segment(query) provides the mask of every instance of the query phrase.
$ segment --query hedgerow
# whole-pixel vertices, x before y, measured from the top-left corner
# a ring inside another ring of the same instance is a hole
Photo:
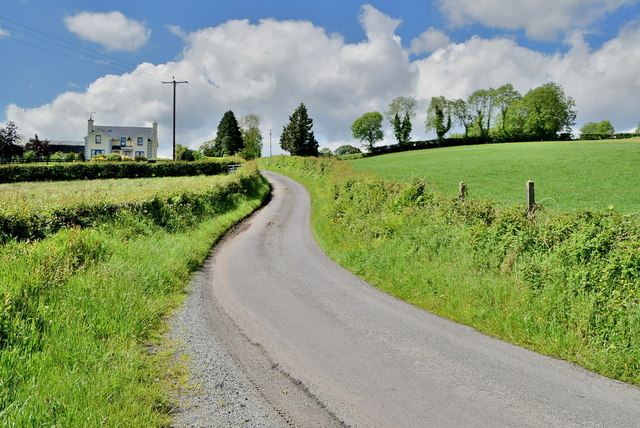
[[[205,175],[215,175],[225,173],[229,165],[244,162],[238,158],[232,157],[228,158],[217,158],[191,162],[158,162],[154,163],[136,162],[89,162],[47,165],[9,165],[0,167],[0,183],[47,181],[62,181],[115,178],[136,178],[182,176]]]
[[[32,239],[40,239],[62,228],[87,227],[110,218],[120,211],[129,211],[149,218],[163,226],[171,225],[176,219],[180,219],[181,223],[195,221],[213,213],[239,192],[244,193],[252,191],[261,179],[254,164],[243,167],[235,174],[204,189],[174,192],[169,189],[165,192],[147,195],[146,197],[134,196],[129,200],[114,202],[107,199],[96,198],[95,202],[80,201],[76,202],[71,201],[63,206],[44,207],[37,209],[29,205],[0,205],[0,243],[13,239],[21,240]]]

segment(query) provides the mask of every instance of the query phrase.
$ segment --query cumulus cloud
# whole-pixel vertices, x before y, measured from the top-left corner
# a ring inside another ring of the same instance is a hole
[[[516,2],[512,0],[440,0],[441,9],[445,15],[454,26],[460,26],[476,22],[490,27],[516,30],[525,29],[527,36],[537,40],[555,40],[566,29],[574,29],[583,27],[594,22],[605,14],[613,11],[624,5],[637,3],[637,0],[520,0]]]
[[[152,31],[143,24],[135,20],[126,18],[120,11],[115,11],[104,13],[94,13],[85,11],[72,16],[66,17],[63,19],[68,30],[82,39],[94,42],[100,44],[110,51],[134,51],[145,45]]]
[[[343,143],[357,144],[351,136],[350,124],[366,111],[386,111],[390,101],[400,95],[417,97],[420,102],[419,115],[413,122],[413,139],[425,138],[424,118],[429,98],[441,95],[451,98],[463,98],[476,89],[511,83],[522,93],[550,81],[558,82],[576,102],[579,122],[609,120],[619,129],[631,128],[638,120],[635,103],[640,96],[640,79],[636,70],[640,61],[640,29],[637,23],[626,26],[617,36],[594,51],[585,42],[580,32],[571,33],[569,52],[546,55],[521,46],[511,39],[473,37],[461,43],[449,43],[423,58],[412,61],[395,32],[399,22],[371,7],[364,7],[359,18],[368,38],[360,43],[347,43],[339,35],[331,34],[309,22],[267,19],[254,24],[246,20],[238,20],[186,34],[184,51],[176,61],[157,65],[142,63],[132,73],[105,76],[95,81],[84,91],[63,93],[49,104],[30,109],[9,105],[6,118],[16,122],[24,135],[36,134],[51,139],[81,139],[85,135],[87,112],[95,111],[96,124],[143,126],[158,120],[160,127],[161,156],[171,154],[172,88],[160,81],[185,80],[190,82],[177,87],[177,142],[196,148],[203,142],[214,137],[217,126],[225,111],[232,110],[238,116],[255,113],[261,116],[265,147],[263,153],[268,154],[269,128],[273,129],[273,153],[280,153],[278,137],[289,116],[301,102],[305,103],[314,122],[314,130],[321,145],[334,148]],[[385,130],[386,144],[394,141],[388,124]]]
[[[451,43],[451,41],[447,35],[440,30],[430,27],[427,31],[423,32],[420,36],[412,40],[410,46],[409,53],[417,55],[436,51],[438,49],[445,47]]]

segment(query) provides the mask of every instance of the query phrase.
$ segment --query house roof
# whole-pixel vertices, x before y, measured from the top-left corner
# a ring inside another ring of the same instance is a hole
[[[92,134],[98,130],[103,132],[113,139],[119,139],[121,136],[132,137],[142,134],[148,138],[153,139],[153,127],[132,127],[114,126],[110,126],[94,125]]]
[[[59,141],[51,140],[53,141],[49,141],[49,146],[84,146],[84,141]]]

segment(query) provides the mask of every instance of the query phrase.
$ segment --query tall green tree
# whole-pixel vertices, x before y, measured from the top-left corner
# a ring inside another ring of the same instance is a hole
[[[242,134],[235,116],[233,112],[229,109],[223,116],[218,126],[215,141],[215,151],[218,156],[230,156],[238,154],[243,149],[244,145]]]
[[[411,125],[411,119],[414,118],[416,114],[415,110],[418,104],[417,100],[413,97],[407,97],[401,96],[393,99],[389,105],[389,109],[386,113],[386,117],[392,125],[394,130],[394,134],[399,144],[405,144],[410,141]]]
[[[452,102],[448,100],[443,96],[432,97],[427,113],[427,116],[425,124],[427,132],[432,130],[436,132],[438,140],[442,140],[447,132],[451,129],[453,121]]]
[[[305,105],[302,102],[289,118],[289,123],[283,127],[283,131],[280,137],[280,145],[282,149],[288,152],[292,155],[299,156],[319,156],[318,149],[319,145],[315,137],[312,129],[313,125],[313,120],[308,116],[308,112]]]
[[[215,142],[215,140],[210,140],[203,143],[202,143],[198,149],[198,150],[203,156],[212,157],[218,157],[222,155],[218,151]]]
[[[24,147],[19,144],[22,138],[18,131],[17,125],[10,120],[5,127],[0,129],[0,157],[5,157],[9,158],[13,156],[20,156],[24,151]]]
[[[518,91],[513,88],[512,84],[508,83],[495,90],[496,99],[495,100],[499,115],[500,125],[500,132],[504,137],[508,137],[509,135],[507,131],[507,120],[510,110],[515,103],[523,97]]]
[[[369,112],[364,114],[351,125],[352,134],[354,138],[358,139],[369,152],[372,152],[376,142],[381,141],[384,137],[382,126],[383,118],[381,113],[377,112]]]
[[[240,154],[244,159],[250,160],[261,156],[262,150],[262,142],[263,138],[260,129],[260,117],[254,113],[241,117],[240,122],[240,127],[244,143],[244,147]]]
[[[474,123],[477,127],[481,138],[482,138],[488,141],[489,133],[497,102],[497,93],[495,89],[491,88],[487,89],[480,89],[475,91],[469,95],[467,102],[468,107],[474,116]]]
[[[531,90],[522,98],[520,105],[524,119],[522,134],[527,137],[538,140],[553,140],[557,139],[560,133],[571,132],[571,128],[575,123],[577,114],[575,110],[575,103],[573,99],[565,94],[563,88],[554,82],[550,82],[539,87]]]
[[[464,136],[465,140],[468,137],[470,128],[472,125],[474,117],[468,105],[465,100],[461,99],[457,99],[451,102],[452,113],[455,120],[459,125],[464,127],[465,131]]]

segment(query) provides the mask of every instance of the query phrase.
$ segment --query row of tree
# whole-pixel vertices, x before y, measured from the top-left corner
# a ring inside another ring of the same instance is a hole
[[[576,119],[575,103],[573,99],[567,96],[560,85],[551,82],[528,91],[523,97],[510,83],[497,88],[480,89],[473,92],[465,99],[448,99],[443,96],[432,97],[428,108],[425,126],[427,132],[435,131],[438,140],[442,140],[451,129],[458,126],[464,129],[463,139],[472,138],[486,141],[551,140],[559,139],[563,134],[570,134]],[[393,128],[398,145],[404,145],[410,142],[411,120],[416,114],[417,100],[412,97],[397,97],[390,104],[385,116]],[[359,140],[370,152],[375,143],[383,139],[382,125],[384,116],[378,112],[370,112],[364,114],[353,123],[351,127],[353,137]]]
[[[37,134],[32,138],[23,146],[21,143],[24,137],[19,133],[17,125],[10,120],[5,127],[0,127],[0,157],[6,158],[19,157],[23,156],[26,153],[33,153],[33,156],[40,157],[47,157],[51,155],[48,140],[40,140]]]
[[[254,114],[250,114],[242,117],[239,122],[233,113],[230,109],[223,116],[218,126],[217,131],[216,138],[202,144],[199,149],[200,153],[206,156],[219,157],[237,155],[249,160],[261,156],[263,138],[260,129],[260,117]]]

